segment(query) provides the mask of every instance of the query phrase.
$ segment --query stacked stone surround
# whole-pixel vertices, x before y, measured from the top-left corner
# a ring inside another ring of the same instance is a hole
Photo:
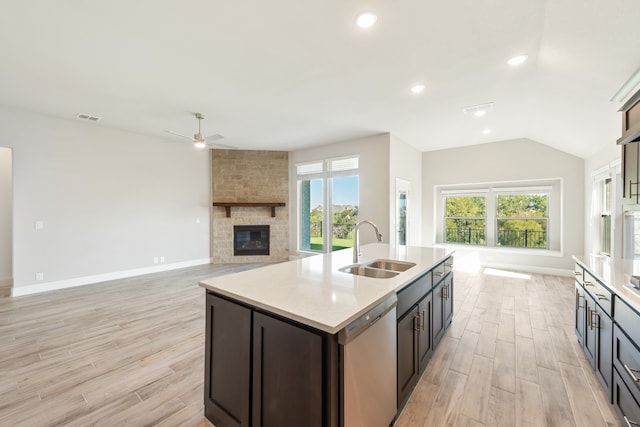
[[[277,262],[289,260],[289,207],[276,207],[276,217],[271,217],[271,207],[231,207],[231,216],[227,219],[225,207],[212,207],[211,248],[213,263],[234,263]],[[258,203],[288,202],[289,180],[289,167],[288,152],[275,151],[212,150],[212,198],[214,202]],[[233,225],[270,225],[270,255],[233,256]]]

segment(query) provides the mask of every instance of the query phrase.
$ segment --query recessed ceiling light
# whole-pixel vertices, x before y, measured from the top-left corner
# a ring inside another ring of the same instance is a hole
[[[513,66],[521,64],[527,60],[528,56],[523,54],[522,55],[518,55],[511,58],[507,61],[507,64]]]
[[[377,16],[373,13],[369,12],[365,12],[365,13],[360,14],[357,18],[356,22],[359,27],[364,29],[369,28],[375,24],[377,20]]]
[[[481,132],[485,135],[487,135],[491,133],[492,132],[491,129],[485,129]]]
[[[494,103],[490,102],[492,103],[478,104],[480,105],[471,106],[463,108],[464,113],[472,115],[476,117],[482,117],[488,113],[492,108]]]
[[[412,93],[417,94],[418,94],[424,91],[425,87],[425,85],[423,84],[414,84],[410,89]]]

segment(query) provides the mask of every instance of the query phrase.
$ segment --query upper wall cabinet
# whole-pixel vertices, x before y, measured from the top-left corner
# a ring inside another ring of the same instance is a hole
[[[640,103],[640,90],[626,102],[620,110],[622,113],[622,137],[616,142],[622,145],[623,179],[623,205],[627,206],[632,205],[640,205]]]
[[[622,119],[622,137],[616,142],[619,144],[625,144],[635,142],[640,142],[640,91],[638,91],[625,103],[619,111],[623,112]]]

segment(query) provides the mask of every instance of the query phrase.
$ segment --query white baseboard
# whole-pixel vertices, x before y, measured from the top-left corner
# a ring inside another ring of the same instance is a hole
[[[79,286],[83,286],[113,280],[137,276],[195,266],[209,264],[211,263],[211,258],[200,259],[173,263],[116,272],[102,274],[75,278],[43,283],[13,287],[12,292],[13,297],[21,296]]]

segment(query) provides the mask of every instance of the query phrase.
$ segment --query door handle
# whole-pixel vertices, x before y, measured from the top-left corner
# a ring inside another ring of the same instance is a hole
[[[590,310],[590,329],[593,329],[594,325],[593,317],[594,315],[599,318],[599,313],[594,310]],[[599,328],[599,321],[598,324],[596,327]]]
[[[424,332],[425,328],[425,311],[424,309],[421,313],[421,328]]]

